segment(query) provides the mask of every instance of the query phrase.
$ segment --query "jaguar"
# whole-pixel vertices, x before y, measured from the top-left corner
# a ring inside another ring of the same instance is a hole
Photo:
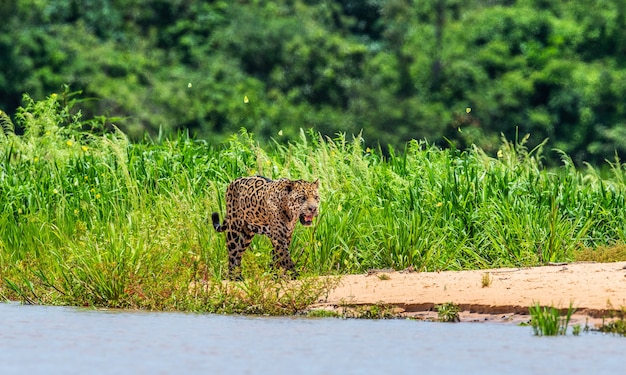
[[[265,235],[271,240],[273,247],[273,257],[274,265],[282,267],[294,277],[298,276],[289,249],[295,227],[298,221],[305,226],[310,226],[318,214],[320,199],[318,191],[319,181],[309,182],[302,180],[292,180],[284,178],[275,180],[260,176],[253,177],[241,177],[231,182],[226,189],[226,216],[221,224],[218,212],[212,212],[212,221],[214,229],[218,232],[226,232],[226,240],[229,264],[229,276],[232,280],[241,278],[241,261],[244,253],[255,235]]]

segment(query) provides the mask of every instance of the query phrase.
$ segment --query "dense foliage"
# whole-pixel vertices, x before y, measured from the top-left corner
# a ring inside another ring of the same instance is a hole
[[[247,311],[258,303],[226,297],[252,294],[274,308],[285,306],[286,311],[296,311],[314,300],[324,285],[303,284],[309,295],[296,288],[287,294],[263,277],[271,262],[271,243],[264,237],[255,238],[244,262],[244,284],[221,284],[227,265],[224,235],[215,232],[209,222],[210,211],[224,211],[223,195],[227,184],[237,176],[261,174],[271,178],[282,177],[320,179],[321,211],[312,228],[297,226],[291,251],[299,271],[305,275],[362,272],[372,268],[452,270],[508,266],[528,266],[572,260],[578,250],[626,242],[626,165],[616,161],[610,165],[611,177],[603,178],[591,167],[584,173],[575,169],[569,156],[562,154],[562,167],[548,170],[541,166],[541,147],[529,151],[522,143],[501,142],[496,156],[490,157],[480,148],[444,150],[424,142],[413,141],[403,153],[383,157],[379,151],[364,147],[363,138],[325,138],[317,133],[301,133],[295,142],[261,147],[249,133],[241,132],[217,148],[182,134],[176,137],[131,143],[121,131],[99,136],[84,130],[99,122],[72,115],[73,96],[53,95],[41,102],[25,97],[26,106],[18,110],[15,123],[1,113],[0,156],[0,295],[36,302],[126,307],[196,309],[215,311]],[[15,126],[24,129],[22,137],[13,133]],[[262,283],[250,283],[258,277]]]
[[[400,148],[411,139],[428,139],[430,143],[448,147],[446,138],[462,150],[474,143],[493,156],[502,133],[509,139],[529,133],[531,148],[549,138],[548,146],[568,153],[577,164],[584,159],[597,165],[626,150],[626,106],[622,105],[626,92],[626,0],[547,1],[543,0],[349,0],[323,1],[295,0],[262,1],[112,0],[0,1],[3,18],[0,30],[0,108],[13,116],[24,92],[39,101],[65,84],[99,100],[81,102],[82,111],[90,117],[107,115],[133,139],[141,138],[144,132],[174,134],[182,128],[214,143],[245,127],[260,139],[296,140],[301,127],[334,137],[335,133],[362,134],[370,144]],[[556,163],[558,155],[550,152],[547,159]]]

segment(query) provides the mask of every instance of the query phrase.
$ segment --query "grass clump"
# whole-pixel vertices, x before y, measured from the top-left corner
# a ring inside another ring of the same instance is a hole
[[[623,336],[626,336],[626,307],[622,307],[619,309],[613,309],[611,304],[608,304],[612,311],[608,317],[611,321],[607,323],[603,323],[597,330],[604,333],[611,333]]]
[[[600,332],[617,334],[622,336],[626,336],[626,321],[622,317],[621,319],[604,324],[600,327],[598,329]]]
[[[395,307],[380,303],[372,305],[364,306],[359,306],[356,308],[354,317],[358,319],[391,319],[396,317],[396,314],[394,314],[394,308]]]
[[[460,322],[459,311],[460,313],[460,308],[458,305],[450,302],[439,305],[435,305],[434,307],[437,312],[438,316],[438,320],[441,322]]]
[[[232,282],[217,280],[199,285],[192,285],[193,289],[192,310],[217,313],[267,315],[292,315],[302,313],[319,300],[337,285],[338,279],[334,278],[316,278],[306,277],[296,281],[292,281],[283,275],[269,272],[263,272],[239,282]]]
[[[315,318],[342,318],[341,314],[336,311],[332,310],[322,309],[312,309],[306,313],[307,318],[308,317]]]
[[[554,307],[542,307],[537,303],[530,307],[529,308],[529,312],[531,316],[531,325],[535,336],[548,336],[565,335],[572,315],[575,311],[571,304],[564,315],[561,314],[560,310]]]
[[[482,274],[481,281],[481,285],[483,288],[488,287],[491,285],[492,281],[490,274],[491,273],[486,272]]]
[[[577,261],[606,262],[615,262],[626,261],[626,244],[622,243],[615,243],[610,245],[600,246],[597,248],[586,248],[580,249],[574,252],[574,260]]]
[[[362,319],[393,319],[399,317],[399,310],[393,305],[386,304],[381,301],[381,302],[371,305],[354,305],[347,303],[342,303],[340,307],[340,312],[338,312],[339,316],[345,319],[347,318]]]

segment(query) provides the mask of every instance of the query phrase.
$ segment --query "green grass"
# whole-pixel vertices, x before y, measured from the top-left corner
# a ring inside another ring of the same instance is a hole
[[[438,320],[441,322],[460,322],[459,311],[460,313],[460,307],[452,302],[447,302],[449,303],[444,303],[440,305],[435,305],[434,307],[438,314]]]
[[[626,261],[626,244],[622,243],[617,243],[595,248],[581,248],[574,253],[574,260],[579,261],[606,262]]]
[[[336,312],[337,316],[342,318],[367,319],[394,319],[400,317],[394,306],[386,304],[382,302],[379,302],[371,305],[352,305],[348,303],[341,304],[339,312]]]
[[[610,320],[607,322],[603,321],[602,325],[597,329],[599,332],[616,334],[622,336],[626,336],[626,307],[621,306],[619,309],[615,309],[610,303],[609,305],[610,311],[606,319]]]
[[[490,274],[487,272],[485,274],[484,272],[481,278],[481,285],[483,288],[488,287],[491,285],[492,281]]]
[[[601,332],[606,333],[611,333],[616,334],[622,336],[626,336],[626,321],[623,317],[618,320],[613,321],[602,325],[598,330]]]
[[[312,309],[306,313],[306,316],[312,318],[340,318],[343,316],[337,312],[333,310],[319,309]]]
[[[560,309],[553,307],[541,307],[538,303],[528,308],[531,319],[530,325],[531,324],[533,331],[536,336],[547,336],[566,335],[568,326],[572,315],[575,311],[571,304],[565,314],[561,314]],[[579,327],[574,330],[576,337],[579,333]]]
[[[414,267],[418,271],[477,269],[508,266],[531,266],[578,259],[582,248],[589,252],[626,243],[626,165],[617,160],[607,165],[608,175],[589,166],[579,171],[565,154],[562,167],[549,170],[541,166],[541,147],[527,151],[524,139],[514,143],[503,140],[498,155],[490,156],[478,148],[444,150],[422,141],[413,141],[401,152],[393,151],[388,155],[363,147],[363,139],[339,135],[331,139],[304,130],[296,143],[260,145],[245,130],[218,146],[182,134],[168,139],[149,139],[132,144],[121,131],[99,132],[99,119],[84,120],[72,111],[72,96],[54,95],[38,103],[25,97],[25,105],[13,122],[0,113],[0,294],[5,298],[35,303],[205,311],[276,313],[298,310],[304,302],[323,295],[329,286],[317,287],[311,280],[280,301],[289,285],[278,275],[263,276],[271,264],[271,245],[265,237],[253,240],[247,263],[252,272],[243,284],[224,284],[220,281],[226,275],[227,261],[224,235],[215,232],[208,221],[211,211],[225,212],[223,196],[228,183],[237,177],[260,174],[271,178],[320,179],[321,212],[312,228],[297,227],[291,251],[300,273],[306,276],[364,272],[370,269]],[[190,292],[190,285],[207,285],[200,293]],[[227,300],[244,295],[247,305]],[[267,307],[273,302],[286,308],[277,310]],[[23,136],[14,134],[14,126],[24,130]],[[274,290],[274,297],[264,295],[263,289]]]

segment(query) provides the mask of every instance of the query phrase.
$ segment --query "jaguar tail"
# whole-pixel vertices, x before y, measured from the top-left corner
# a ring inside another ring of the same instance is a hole
[[[213,229],[214,227],[216,231],[221,232],[225,231],[226,229],[226,220],[224,220],[224,223],[220,224],[220,216],[217,212],[213,212],[212,216],[211,214],[211,219],[213,222]]]
[[[226,228],[226,222],[225,220],[223,224],[220,224],[219,214],[217,212],[213,212],[212,215],[212,222],[214,229],[218,232],[223,232]]]

